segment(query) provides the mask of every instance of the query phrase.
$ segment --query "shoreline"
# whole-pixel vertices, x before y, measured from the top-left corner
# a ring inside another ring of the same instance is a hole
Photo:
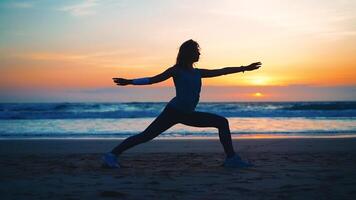
[[[90,154],[94,153],[101,154],[109,151],[121,142],[124,139],[24,139],[16,139],[12,140],[0,140],[0,155],[9,155],[14,154],[18,155],[41,154]],[[356,138],[352,137],[353,138],[262,138],[241,138],[237,139],[233,138],[233,144],[237,152],[246,151],[247,148],[250,151],[257,152],[261,150],[274,152],[281,151],[285,151],[289,152],[294,151],[302,152],[311,151],[329,151],[326,147],[330,146],[330,151],[351,150],[356,152]],[[223,149],[218,138],[203,139],[199,139],[155,139],[145,143],[143,143],[132,148],[127,151],[129,153],[153,153],[160,152],[185,153],[187,152],[202,153],[212,152],[217,153],[223,153]]]
[[[352,138],[356,138],[356,134],[331,135],[293,135],[273,134],[243,134],[239,135],[231,135],[233,140],[237,140],[262,139],[260,140],[269,139],[329,139]],[[81,137],[0,137],[0,141],[13,140],[123,140],[126,138],[110,137],[86,137]],[[153,140],[217,140],[220,138],[217,136],[185,136],[169,137],[162,136],[164,137],[157,137]]]

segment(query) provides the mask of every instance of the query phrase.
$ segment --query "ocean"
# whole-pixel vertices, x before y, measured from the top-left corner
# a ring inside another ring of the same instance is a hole
[[[129,103],[0,103],[0,139],[19,138],[124,138],[139,133],[145,129],[163,109],[167,103],[145,102],[133,102]],[[356,136],[356,102],[208,102],[198,104],[196,110],[205,112],[209,112],[224,116],[228,118],[233,137],[274,136],[284,136],[288,137],[301,136]],[[218,137],[217,130],[213,128],[202,128],[190,127],[178,124],[159,136],[161,138]]]

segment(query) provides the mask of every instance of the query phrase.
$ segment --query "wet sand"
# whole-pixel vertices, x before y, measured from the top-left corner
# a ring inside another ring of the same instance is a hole
[[[0,178],[1,182],[0,193],[0,199],[142,199],[295,199],[354,199],[356,195],[356,138],[294,138],[292,139],[240,139],[234,140],[234,145],[243,158],[252,161],[256,166],[248,169],[227,169],[221,166],[224,156],[221,145],[217,139],[206,139],[182,140],[178,139],[162,140],[154,140],[136,147],[126,152],[120,157],[123,167],[119,169],[106,169],[101,166],[101,157],[103,153],[108,151],[121,141],[112,139],[65,139],[17,140],[0,140]]]

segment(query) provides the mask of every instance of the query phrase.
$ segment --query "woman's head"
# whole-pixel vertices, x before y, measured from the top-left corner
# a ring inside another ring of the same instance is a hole
[[[199,59],[200,52],[199,51],[199,44],[195,41],[191,39],[187,41],[186,41],[180,46],[179,51],[177,57],[176,63],[177,65],[188,66],[192,65],[193,63],[198,61]]]

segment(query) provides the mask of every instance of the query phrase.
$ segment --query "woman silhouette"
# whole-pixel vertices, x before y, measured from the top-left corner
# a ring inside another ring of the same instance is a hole
[[[260,62],[253,63],[247,66],[235,67],[229,67],[213,70],[194,68],[192,64],[199,60],[200,53],[198,43],[192,40],[188,40],[180,46],[175,66],[169,68],[162,73],[152,77],[136,79],[113,78],[114,82],[119,86],[123,86],[131,84],[136,85],[141,85],[152,84],[164,81],[173,76],[176,91],[176,95],[166,106],[160,115],[141,133],[130,137],[126,139],[109,153],[106,153],[103,157],[103,161],[106,166],[112,168],[120,168],[118,156],[126,150],[134,146],[151,140],[177,123],[181,123],[185,125],[199,127],[214,127],[218,129],[220,142],[223,146],[226,156],[224,167],[248,167],[253,165],[242,160],[234,151],[232,143],[228,120],[224,117],[214,114],[203,112],[195,111],[195,108],[198,103],[201,89],[201,78],[214,77],[229,74],[247,71],[251,71],[257,69],[261,66]]]

